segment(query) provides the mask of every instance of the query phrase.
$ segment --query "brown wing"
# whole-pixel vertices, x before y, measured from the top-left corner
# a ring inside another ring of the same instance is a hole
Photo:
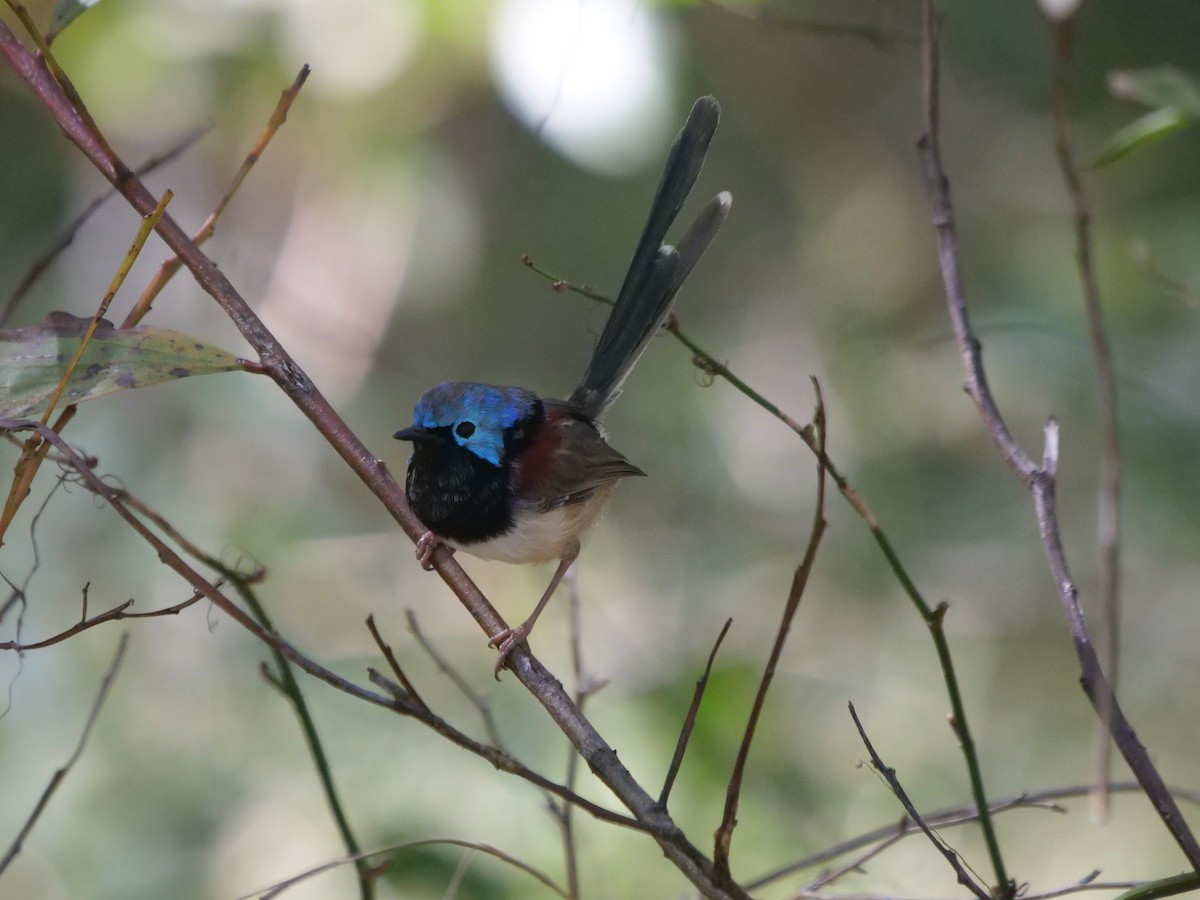
[[[532,446],[523,451],[519,461],[514,466],[514,494],[522,505],[545,508],[583,501],[593,495],[595,491],[621,478],[646,474],[606,443],[595,424],[564,407],[548,404],[546,420]]]

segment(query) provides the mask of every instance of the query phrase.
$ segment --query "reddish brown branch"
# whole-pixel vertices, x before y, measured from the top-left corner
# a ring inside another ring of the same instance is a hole
[[[663,808],[667,807],[670,793],[682,763],[695,723],[698,712],[718,651],[732,624],[732,618],[726,620],[710,652],[703,674],[697,682],[677,743],[659,798],[659,803]]]
[[[796,569],[773,646],[759,685],[727,789],[723,818],[714,836],[714,863],[719,877],[730,879],[729,854],[733,832],[737,822],[737,813],[744,773],[755,731],[786,640],[815,562],[816,554],[827,525],[824,515],[825,507],[826,469],[824,465],[826,440],[825,411],[819,382],[813,377],[813,384],[816,395],[816,408],[813,423],[818,449],[817,484],[817,496],[809,540],[802,560]]]
[[[0,650],[14,650],[19,652],[40,649],[59,643],[93,627],[107,622],[127,619],[160,617],[178,614],[201,599],[201,593],[194,593],[189,599],[169,607],[143,612],[130,612],[126,611],[136,602],[132,598],[104,612],[91,617],[86,617],[86,587],[84,617],[74,626],[41,641],[26,643],[11,641],[0,642]]]
[[[193,275],[199,285],[217,302],[257,353],[262,367],[377,498],[414,542],[425,529],[408,506],[402,490],[383,463],[373,455],[345,423],[298,364],[269,331],[213,260],[207,257],[171,217],[164,215],[155,230]],[[610,746],[583,715],[557,679],[522,644],[509,655],[507,665],[547,712],[576,748],[593,772],[653,835],[666,856],[707,898],[745,897],[744,892],[734,884],[715,884],[712,863],[689,841],[675,823],[628,771]],[[155,198],[110,150],[77,99],[67,95],[39,57],[23,46],[6,24],[0,21],[0,58],[22,79],[56,121],[63,132],[143,217],[155,207]],[[487,636],[507,629],[507,624],[454,559],[441,554],[434,567]],[[274,647],[279,638],[255,627],[242,611],[223,597],[217,605]],[[359,694],[372,694],[354,686]]]

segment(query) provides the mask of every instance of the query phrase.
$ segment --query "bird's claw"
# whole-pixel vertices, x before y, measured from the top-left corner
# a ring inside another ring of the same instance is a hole
[[[428,571],[433,569],[433,557],[439,546],[446,546],[449,554],[453,553],[455,549],[443,544],[443,540],[431,531],[427,531],[416,541],[416,556],[422,568]]]
[[[494,668],[494,676],[499,681],[499,673],[503,669],[512,650],[519,645],[525,642],[531,629],[527,622],[514,629],[505,629],[499,632],[489,640],[489,646],[494,647],[498,650],[498,656]]]

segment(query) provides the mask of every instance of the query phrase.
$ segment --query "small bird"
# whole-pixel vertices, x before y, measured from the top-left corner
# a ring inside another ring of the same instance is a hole
[[[559,562],[548,586],[525,623],[492,636],[489,644],[498,648],[497,676],[513,648],[527,639],[537,619],[580,550],[581,536],[595,521],[619,479],[646,474],[608,444],[597,420],[620,392],[624,380],[670,312],[676,294],[728,215],[732,197],[723,191],[707,205],[675,247],[662,243],[696,180],[718,122],[720,106],[712,96],[698,99],[671,149],[643,231],[623,283],[582,380],[567,400],[544,399],[528,389],[467,382],[445,382],[430,389],[417,400],[412,424],[393,435],[414,445],[406,476],[406,497],[427,530],[417,542],[417,559],[429,570],[436,549],[443,544],[485,559],[517,563]]]

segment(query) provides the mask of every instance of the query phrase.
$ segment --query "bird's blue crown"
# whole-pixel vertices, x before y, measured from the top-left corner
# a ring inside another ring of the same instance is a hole
[[[413,427],[427,429],[448,428],[455,442],[482,459],[499,466],[504,453],[506,433],[521,420],[536,416],[539,400],[533,392],[518,387],[498,387],[474,382],[444,382],[426,391],[417,402],[414,412]]]

